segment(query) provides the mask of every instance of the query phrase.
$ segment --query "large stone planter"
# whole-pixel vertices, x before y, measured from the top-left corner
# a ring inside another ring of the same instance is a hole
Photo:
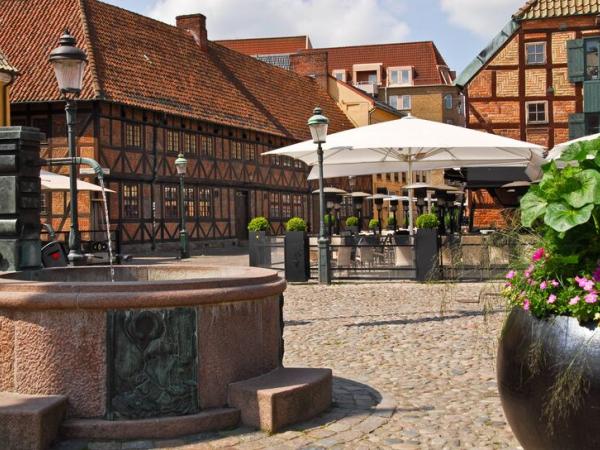
[[[421,282],[439,279],[439,265],[437,229],[418,229],[415,238],[416,264],[416,273],[417,281]]]
[[[262,267],[269,268],[271,265],[271,249],[268,243],[268,237],[265,231],[249,232],[249,265],[252,267]]]
[[[522,309],[515,309],[510,314],[504,328],[498,350],[497,369],[499,391],[505,414],[516,437],[525,449],[568,450],[600,449],[600,434],[596,431],[600,418],[600,333],[594,332],[595,328],[580,326],[576,319],[562,316],[541,321]],[[557,387],[562,387],[562,396]]]
[[[286,280],[290,282],[306,282],[310,277],[309,250],[309,246],[308,237],[306,233],[302,231],[287,231],[285,237],[284,244],[285,274]]]

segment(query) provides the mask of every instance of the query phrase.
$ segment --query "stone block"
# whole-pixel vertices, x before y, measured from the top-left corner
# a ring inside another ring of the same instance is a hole
[[[276,432],[289,425],[311,419],[331,406],[332,392],[332,373],[330,369],[301,368],[278,368],[266,375],[235,383],[229,384],[229,405],[241,410],[241,419],[244,424],[256,427],[268,432]]]
[[[64,396],[37,396],[17,394],[8,392],[0,392],[0,442],[3,450],[43,450],[48,448],[58,435],[59,427],[65,416],[68,399]]]

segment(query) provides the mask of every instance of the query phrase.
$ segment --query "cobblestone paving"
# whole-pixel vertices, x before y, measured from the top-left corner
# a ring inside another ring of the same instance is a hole
[[[479,302],[480,292],[488,292],[494,288],[484,284],[422,285],[411,283],[350,283],[324,287],[314,284],[289,286],[286,292],[285,317],[286,366],[332,367],[334,374],[334,407],[322,416],[272,436],[246,428],[217,433],[207,433],[170,441],[92,442],[69,441],[57,446],[61,450],[87,448],[91,450],[160,448],[185,450],[219,448],[259,449],[264,448],[347,448],[358,449],[381,448],[406,449],[494,449],[519,448],[503,416],[495,380],[495,346],[504,314],[497,298],[491,294]],[[484,314],[485,305],[494,307]]]

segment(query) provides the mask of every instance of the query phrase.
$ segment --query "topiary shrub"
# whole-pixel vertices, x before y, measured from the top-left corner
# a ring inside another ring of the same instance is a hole
[[[297,231],[306,231],[306,224],[304,220],[302,218],[298,217],[292,217],[286,224],[286,231],[290,232]]]
[[[416,223],[417,228],[428,229],[433,229],[438,228],[440,223],[438,217],[433,214],[423,214],[417,218]]]
[[[375,219],[371,219],[368,226],[370,230],[375,230],[379,228],[379,220]]]
[[[359,225],[359,221],[358,217],[354,216],[351,216],[347,218],[345,223],[347,227],[354,227]]]
[[[248,230],[252,232],[267,231],[269,228],[269,221],[264,217],[260,216],[252,219],[249,223],[247,227]]]

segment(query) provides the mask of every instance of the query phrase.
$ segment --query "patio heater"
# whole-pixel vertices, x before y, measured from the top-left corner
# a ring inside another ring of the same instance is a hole
[[[380,236],[382,233],[382,210],[384,201],[384,197],[375,197],[374,200],[378,214],[379,230]]]
[[[340,218],[341,204],[337,198],[334,204],[334,212],[335,210],[334,216],[335,220],[334,229],[334,233],[336,234],[340,234]]]
[[[61,95],[65,103],[69,157],[77,158],[75,127],[76,123],[76,100],[81,93],[85,68],[87,61],[86,53],[76,46],[76,40],[66,29],[59,40],[59,46],[50,52],[49,59],[54,68],[56,78]],[[69,250],[68,259],[72,265],[82,264],[85,260],[85,256],[82,252],[78,218],[77,171],[77,166],[74,161],[70,166],[70,216],[71,220],[69,236]]]
[[[427,193],[427,189],[423,188],[417,188],[419,189],[414,189],[414,193],[417,199],[416,206],[417,204],[418,214],[421,215],[423,214],[425,210]]]
[[[398,205],[399,203],[398,199],[394,198],[390,200],[390,210],[392,214],[394,221],[394,232],[397,231],[398,227],[397,216]]]
[[[446,235],[445,222],[446,209],[448,193],[441,190],[436,192],[437,200],[437,214],[439,221],[439,225],[438,229],[440,235]]]
[[[308,120],[308,124],[314,144],[317,144],[317,149],[319,173],[319,208],[320,225],[318,242],[319,250],[318,268],[319,276],[319,283],[324,284],[331,284],[331,278],[329,252],[329,241],[325,233],[324,214],[325,216],[325,201],[323,175],[323,153],[322,144],[326,142],[329,119],[322,114],[322,109],[318,107],[314,109],[313,114]]]
[[[326,224],[327,228],[327,234],[330,238],[332,235],[333,221],[337,220],[336,219],[334,215],[334,201],[332,200],[326,200],[326,214],[328,218],[328,220]],[[326,196],[327,198],[327,193]]]
[[[188,238],[186,228],[186,219],[185,196],[184,178],[187,172],[187,160],[181,152],[175,162],[175,166],[179,177],[180,219],[180,228],[179,232],[180,242],[180,258],[183,259],[189,258]]]
[[[359,233],[362,229],[362,224],[363,216],[362,218],[363,212],[362,214],[363,204],[363,197],[353,197],[352,199],[353,203],[353,207],[357,218],[358,218],[358,231]]]

